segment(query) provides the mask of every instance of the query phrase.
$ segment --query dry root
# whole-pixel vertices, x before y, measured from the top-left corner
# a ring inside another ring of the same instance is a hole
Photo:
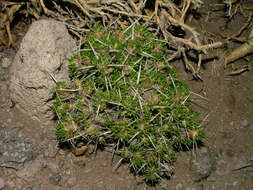
[[[198,63],[196,67],[189,61],[185,62],[187,69],[192,72],[194,76],[199,77],[202,54],[206,54],[209,49],[221,46],[221,42],[216,42],[212,44],[202,44],[199,38],[199,33],[193,28],[185,23],[185,22],[190,10],[199,8],[203,4],[201,0],[187,0],[177,1],[176,5],[173,0],[102,0],[98,1],[94,0],[51,0],[53,1],[45,0],[26,0],[21,3],[17,1],[15,4],[18,4],[25,14],[29,14],[36,18],[43,14],[63,22],[66,24],[71,32],[81,40],[84,36],[86,31],[98,22],[102,23],[105,27],[118,28],[125,28],[136,23],[144,25],[148,27],[156,33],[161,33],[170,46],[174,51],[168,59],[172,59],[174,55],[185,57],[182,59],[186,60],[184,51],[189,49],[198,51]],[[173,31],[173,27],[190,33],[190,36],[186,40],[185,36],[178,36],[177,31]],[[7,26],[12,22],[13,18],[8,18],[5,22]],[[9,41],[11,41],[11,36],[10,31],[6,26],[9,36]],[[0,2],[0,6],[6,3],[10,3],[9,1]],[[11,12],[12,16],[17,12]],[[13,7],[9,4],[8,7]],[[29,10],[24,8],[29,7]],[[54,7],[49,9],[49,7]]]
[[[247,41],[237,48],[233,50],[233,51],[229,53],[225,59],[225,66],[226,66],[230,63],[247,55],[253,53],[253,27]]]
[[[15,13],[18,12],[22,5],[22,3],[18,3],[6,2],[5,1],[0,3],[0,42],[7,43],[6,45],[10,47],[10,46],[14,46],[14,42],[11,33],[10,25],[14,18]],[[8,42],[6,42],[2,39],[4,39],[4,30],[5,30],[8,36]]]

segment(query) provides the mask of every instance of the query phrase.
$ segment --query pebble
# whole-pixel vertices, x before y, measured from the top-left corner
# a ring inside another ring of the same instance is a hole
[[[6,69],[7,68],[10,66],[11,62],[12,61],[8,58],[6,57],[2,59],[1,62],[2,67]]]
[[[0,177],[0,190],[2,190],[5,186],[4,180]]]
[[[199,181],[208,177],[216,168],[216,158],[214,154],[210,152],[207,148],[201,148],[197,154],[197,157],[191,160],[191,169],[196,173],[196,177],[195,181]]]
[[[240,122],[240,127],[244,129],[248,129],[252,130],[253,128],[253,124],[249,123],[249,121],[245,119]]]
[[[2,149],[3,153],[1,154],[0,155],[0,159],[3,164],[8,165],[11,167],[16,168],[22,167],[24,163],[28,161],[32,160],[35,158],[35,154],[33,151],[32,144],[29,142],[22,139],[14,139],[16,140],[12,140],[6,143]]]
[[[54,185],[58,185],[59,184],[61,180],[61,176],[59,174],[56,174],[52,175],[49,179],[50,183]]]

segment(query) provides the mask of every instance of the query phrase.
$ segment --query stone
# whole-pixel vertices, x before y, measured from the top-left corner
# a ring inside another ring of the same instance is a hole
[[[11,60],[9,58],[5,57],[3,58],[2,58],[1,62],[1,66],[5,69],[9,67],[11,64]]]
[[[67,59],[76,48],[75,42],[71,36],[68,33],[66,26],[61,22],[50,20],[41,20],[33,23],[22,40],[18,51],[10,68],[10,86],[9,86],[11,98],[17,108],[29,114],[34,119],[39,120],[42,124],[55,117],[51,107],[53,98],[52,89],[55,85],[55,81],[69,81],[67,65]]]
[[[245,119],[241,121],[240,124],[240,128],[244,129],[253,130],[253,124],[248,121],[248,120]]]
[[[0,156],[0,167],[5,167],[19,169],[23,166],[25,162],[29,161],[34,159],[36,155],[35,154],[33,151],[32,144],[29,142],[25,140],[21,139],[17,139],[15,140],[11,140],[4,144]]]
[[[61,176],[58,174],[52,174],[54,175],[50,176],[49,180],[51,184],[56,185],[58,185],[59,184],[61,180]]]
[[[193,180],[197,181],[201,181],[203,179],[207,178],[212,172],[216,170],[216,158],[215,154],[211,152],[208,148],[203,147],[196,153],[197,155],[191,161],[191,168],[193,172],[197,176],[194,176],[195,179]]]

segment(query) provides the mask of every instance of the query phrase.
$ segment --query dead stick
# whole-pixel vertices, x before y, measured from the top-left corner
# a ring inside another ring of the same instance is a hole
[[[133,10],[134,12],[139,13],[138,9],[136,5],[132,0],[128,0],[129,4]]]
[[[200,46],[187,39],[185,39],[173,36],[174,35],[169,34],[169,37],[176,42],[180,42],[192,48],[192,49],[196,49],[195,50],[204,52],[209,49],[220,47],[222,44],[221,42],[217,42],[210,44],[204,45],[200,45]]]
[[[198,63],[196,72],[198,75],[201,67],[202,61],[202,55],[200,52],[198,55]]]
[[[186,6],[183,10],[183,12],[180,19],[181,22],[184,22],[184,18],[190,6],[191,2],[191,0],[188,0]]]
[[[76,5],[89,17],[91,17],[91,16],[88,11],[84,8],[82,4],[79,4],[81,3],[77,0],[75,0]]]
[[[182,49],[181,52],[182,52],[183,60],[185,64],[185,66],[187,70],[193,72],[191,73],[195,73],[195,69],[194,68],[190,63],[188,60],[187,55],[186,57],[185,49]]]
[[[187,30],[191,32],[198,46],[202,45],[201,44],[198,38],[199,33],[194,30],[194,29],[189,26],[185,24],[180,20],[177,20],[175,19],[171,16],[164,10],[161,12],[167,17],[165,18],[169,18],[167,19],[174,24],[178,25]],[[208,53],[204,50],[203,50],[205,54]]]
[[[250,39],[240,46],[232,51],[225,59],[225,67],[230,63],[249,54],[253,52],[253,38]]]

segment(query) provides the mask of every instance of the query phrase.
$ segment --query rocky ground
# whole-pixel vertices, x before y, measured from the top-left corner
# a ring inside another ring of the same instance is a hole
[[[54,125],[53,121],[44,126],[30,118],[27,113],[23,113],[17,109],[11,100],[8,88],[10,76],[9,72],[16,50],[0,46],[0,169],[0,190],[40,190],[49,189],[56,190],[60,189],[73,190],[140,190],[145,189],[192,190],[209,190],[213,189],[232,190],[253,190],[253,142],[252,138],[253,132],[253,69],[238,76],[228,77],[226,73],[230,70],[223,70],[221,59],[207,61],[202,70],[203,81],[193,81],[190,74],[186,74],[181,63],[175,63],[175,67],[179,70],[181,78],[191,86],[193,92],[202,95],[204,99],[194,94],[191,98],[196,108],[203,113],[203,118],[208,115],[207,121],[203,123],[207,136],[202,147],[189,151],[179,153],[175,168],[175,172],[170,180],[165,180],[156,186],[152,187],[145,184],[138,177],[134,177],[129,171],[126,165],[122,165],[117,171],[113,171],[113,167],[117,162],[117,158],[111,164],[111,153],[104,151],[95,154],[76,157],[68,150],[59,148],[54,135]],[[206,2],[200,22],[205,29],[203,34],[216,31],[226,23],[221,12],[206,12],[211,9],[211,3]],[[15,35],[17,46],[25,33],[28,25],[17,25]],[[237,31],[243,20],[240,18],[228,25],[228,29],[232,33]],[[243,65],[252,63],[253,59],[251,54],[233,64],[238,67]],[[211,55],[224,56],[225,49],[218,49],[213,51]],[[235,43],[230,43],[229,48],[237,47]]]

